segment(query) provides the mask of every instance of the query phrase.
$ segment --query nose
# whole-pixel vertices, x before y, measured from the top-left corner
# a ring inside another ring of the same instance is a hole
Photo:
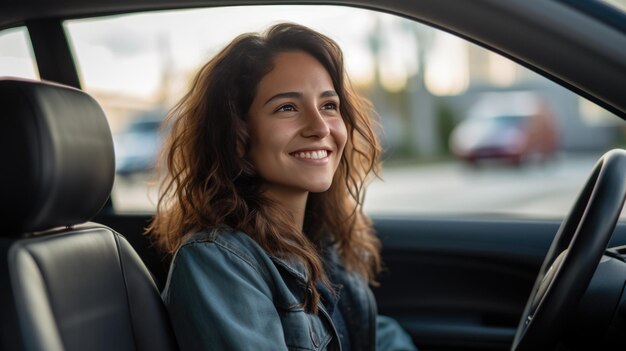
[[[309,138],[309,137],[324,138],[330,134],[330,129],[328,124],[324,117],[320,112],[320,111],[314,108],[309,108],[306,112],[304,120],[304,125],[302,129],[302,136]]]

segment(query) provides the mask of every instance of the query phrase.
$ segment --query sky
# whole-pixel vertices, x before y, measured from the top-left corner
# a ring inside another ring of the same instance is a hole
[[[120,88],[132,93],[155,90],[160,82],[160,73],[164,60],[172,60],[178,73],[195,70],[240,33],[262,31],[270,25],[285,21],[303,24],[330,36],[337,41],[345,53],[348,72],[355,81],[366,83],[372,80],[374,60],[370,52],[368,36],[377,25],[385,46],[381,51],[381,72],[390,88],[402,88],[408,74],[414,74],[416,65],[416,43],[410,32],[399,27],[398,23],[407,21],[392,16],[376,14],[368,11],[343,7],[320,7],[292,6],[288,7],[259,6],[255,7],[233,7],[153,13],[70,22],[66,23],[85,83],[105,89],[120,89],[119,84],[123,77],[135,77]]]
[[[344,51],[348,73],[356,84],[366,85],[372,82],[376,71],[382,86],[391,91],[398,91],[406,88],[407,78],[417,73],[419,64],[419,49],[429,49],[423,59],[433,62],[426,67],[431,70],[427,75],[433,92],[442,95],[458,93],[467,83],[465,58],[460,50],[461,40],[442,32],[437,33],[425,26],[399,17],[360,9],[336,6],[247,6],[155,12],[69,21],[64,24],[78,65],[82,83],[87,90],[107,91],[141,97],[155,94],[162,83],[162,70],[167,62],[171,64],[175,78],[185,75],[184,79],[173,79],[180,85],[189,80],[187,74],[196,70],[236,36],[242,33],[262,31],[272,24],[285,21],[299,23],[310,27],[333,38]],[[37,74],[26,30],[22,29],[0,32],[0,75],[12,75],[36,78]],[[372,55],[373,32],[377,34],[378,54]]]

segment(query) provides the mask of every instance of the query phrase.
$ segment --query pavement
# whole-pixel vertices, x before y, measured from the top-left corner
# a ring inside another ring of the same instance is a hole
[[[562,155],[555,159],[544,163],[532,162],[518,167],[499,163],[484,164],[476,168],[456,162],[419,166],[383,169],[382,180],[374,180],[368,189],[364,208],[367,213],[381,215],[398,214],[409,215],[414,214],[437,215],[496,215],[549,218],[562,218],[569,210],[597,160],[596,156]]]

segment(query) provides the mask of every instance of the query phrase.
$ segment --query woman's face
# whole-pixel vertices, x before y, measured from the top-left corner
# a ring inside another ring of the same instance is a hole
[[[330,75],[316,59],[302,51],[280,53],[275,57],[273,70],[261,79],[257,87],[257,92],[249,111],[248,124],[250,139],[249,157],[265,181],[266,190],[278,194],[288,194],[326,191],[330,186],[345,146],[348,132],[339,110],[340,101],[334,89]]]

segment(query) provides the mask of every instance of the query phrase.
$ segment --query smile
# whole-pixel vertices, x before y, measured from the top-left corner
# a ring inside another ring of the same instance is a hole
[[[304,151],[294,152],[290,154],[294,157],[301,159],[316,159],[314,160],[324,159],[328,157],[328,153],[330,153],[326,150],[312,150],[310,151]]]

